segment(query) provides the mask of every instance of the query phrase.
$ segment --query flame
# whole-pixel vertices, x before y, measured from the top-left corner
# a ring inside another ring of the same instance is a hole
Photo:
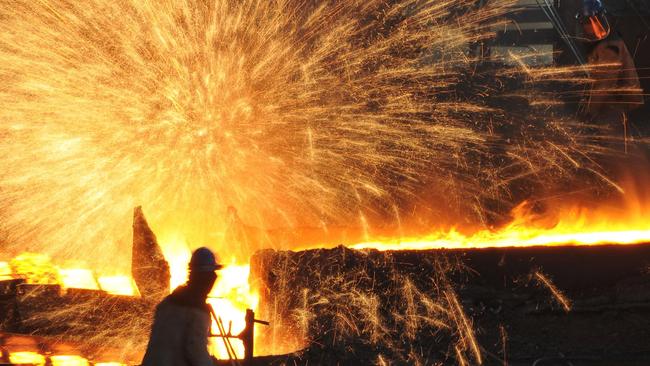
[[[214,309],[216,314],[221,318],[226,332],[230,329],[232,335],[237,335],[245,328],[245,311],[247,308],[256,309],[258,304],[258,295],[251,290],[248,280],[250,269],[250,265],[237,265],[233,263],[227,266],[219,272],[219,278],[210,294],[208,302]],[[211,351],[219,358],[227,358],[228,354],[222,339],[220,338],[214,338],[211,342]],[[238,358],[243,358],[244,354],[243,344],[238,340],[230,340]],[[213,320],[212,328],[214,333],[219,334],[217,323]]]
[[[454,228],[447,232],[433,234],[422,237],[400,238],[369,241],[356,244],[349,246],[354,249],[403,250],[479,248],[514,247],[547,246],[575,245],[623,244],[633,244],[650,242],[650,228],[635,230],[601,230],[590,232],[578,232],[566,231],[562,226],[558,226],[558,230],[552,230],[536,228],[511,228],[494,232],[487,230],[470,235],[463,234]]]
[[[16,277],[25,279],[28,284],[60,284],[63,290],[72,289],[80,289],[101,290],[114,295],[120,295],[133,296],[138,294],[137,288],[133,280],[130,276],[123,275],[103,276],[97,276],[92,270],[83,268],[62,268],[53,264],[51,258],[45,254],[29,253],[22,253],[8,262],[0,262],[0,280]]]
[[[258,303],[258,295],[252,291],[248,281],[250,266],[237,264],[233,259],[231,264],[226,266],[218,272],[218,279],[209,295],[208,302],[213,308],[217,316],[221,318],[226,331],[230,330],[232,335],[237,335],[244,329],[246,308],[256,310]],[[188,246],[180,241],[176,241],[169,244],[160,245],[170,266],[172,289],[183,284],[187,281],[187,267],[191,254]],[[215,337],[210,340],[209,344],[210,352],[219,359],[228,359],[228,353],[221,337]],[[239,340],[231,339],[232,344],[238,358],[243,358],[244,354],[243,344]],[[216,321],[213,318],[211,330],[212,334],[220,334]]]
[[[13,364],[32,364],[37,366],[41,366],[45,365],[46,361],[45,357],[35,352],[13,352],[9,354],[9,361]]]
[[[169,234],[163,232],[159,237],[159,242],[165,258],[169,265],[171,278],[170,279],[170,287],[173,289],[185,283],[188,278],[188,265],[191,255],[191,251],[184,239],[175,233]]]
[[[53,366],[90,366],[89,361],[84,358],[79,356],[73,355],[58,355],[56,356],[51,356],[50,359]]]
[[[473,0],[404,2],[386,5],[380,0],[334,2],[303,11],[289,1],[220,1],[201,14],[191,1],[165,1],[162,6],[140,1],[70,3],[22,1],[6,3],[0,10],[6,19],[1,37],[2,78],[8,82],[1,95],[7,107],[1,110],[3,143],[0,149],[5,174],[1,177],[4,226],[14,249],[38,240],[53,251],[74,253],[78,236],[99,244],[84,249],[101,254],[119,249],[103,237],[122,237],[125,211],[121,205],[147,201],[160,215],[151,222],[189,231],[196,238],[212,237],[215,226],[225,237],[229,217],[223,206],[230,203],[244,214],[243,220],[263,228],[327,221],[347,222],[351,212],[372,211],[418,192],[422,181],[433,181],[455,193],[450,202],[484,198],[481,180],[466,177],[494,177],[494,187],[505,187],[518,176],[570,176],[581,163],[596,154],[589,140],[581,140],[575,123],[549,123],[530,139],[522,136],[502,144],[508,156],[521,157],[522,163],[495,168],[472,156],[492,152],[492,125],[481,123],[489,109],[482,102],[443,97],[458,87],[464,70],[473,65],[466,46],[471,42],[488,39],[511,0],[478,9]],[[629,219],[619,213],[571,209],[560,213],[553,222],[539,221],[521,206],[510,224],[498,230],[480,230],[470,234],[456,227],[423,235],[380,237],[350,246],[385,250],[616,243],[627,244],[650,240],[650,226],[637,215]],[[115,295],[137,295],[132,278],[125,275],[98,276],[92,269],[55,266],[46,255],[25,253],[0,267],[0,277],[20,276],[34,284],[60,284],[64,290],[74,288],[99,289]],[[248,266],[234,263],[222,271],[209,301],[235,334],[243,328],[244,309],[256,307],[258,299],[248,286]],[[160,242],[170,266],[172,288],[185,282],[190,250],[182,238],[173,236]],[[408,56],[398,49],[421,49],[427,60]],[[380,8],[385,15],[364,26],[357,20],[370,17]],[[59,364],[88,364],[72,356],[59,356]],[[211,344],[216,355],[225,357],[219,338]],[[58,214],[53,220],[43,220],[42,206]],[[369,37],[368,29],[381,28],[382,37]],[[359,214],[365,231],[372,230],[365,214]],[[527,74],[539,76],[541,71],[522,66]],[[495,125],[511,126],[509,115]],[[407,19],[395,15],[409,9]],[[539,136],[554,143],[538,144]],[[178,26],[193,23],[190,32]]]
[[[131,207],[144,202],[152,213],[149,223],[189,233],[195,241],[235,232],[228,224],[240,220],[263,229],[331,223],[344,224],[362,210],[368,223],[392,211],[392,203],[446,193],[450,204],[501,196],[510,181],[523,177],[570,176],[574,166],[596,154],[590,140],[581,139],[579,123],[549,116],[547,107],[529,118],[540,132],[519,134],[519,113],[512,116],[492,105],[491,84],[467,83],[468,91],[478,91],[475,98],[456,97],[450,90],[465,90],[466,70],[477,70],[470,44],[492,38],[513,1],[492,1],[480,8],[474,0],[408,1],[361,0],[320,2],[245,0],[143,2],[134,0],[75,2],[15,0],[1,3],[0,12],[6,20],[0,34],[0,77],[6,82],[0,97],[7,107],[0,110],[1,143],[3,223],[12,250],[36,243],[47,250],[80,256],[78,238],[83,238],[90,258],[121,254],[117,242],[125,240]],[[501,166],[485,163],[483,156],[502,149],[510,158]],[[492,131],[512,127],[512,141]],[[241,217],[231,221],[230,207],[235,207]],[[555,78],[572,76],[553,67]],[[480,189],[486,179],[493,178],[490,189]],[[251,253],[236,247],[242,260]],[[429,182],[441,188],[426,193]],[[536,68],[528,67],[525,73],[535,75]],[[225,240],[215,242],[215,246],[231,244]]]
[[[513,220],[502,228],[495,230],[484,229],[466,235],[457,228],[453,228],[418,237],[381,238],[351,245],[350,247],[357,249],[400,250],[416,250],[438,248],[452,249],[457,248],[519,247],[540,246],[618,244],[623,245],[650,242],[650,209],[650,203],[631,193],[625,197],[625,202],[617,204],[583,205],[575,204],[562,208],[560,203],[551,204],[560,206],[555,213],[535,214],[529,202],[523,202],[512,211]]]
[[[9,355],[9,361],[13,364],[27,364],[37,366],[46,366],[48,357],[52,366],[91,366],[88,360],[80,356],[74,355],[54,355],[47,357],[38,353],[29,351],[20,351],[18,352],[11,352]],[[127,366],[126,364],[115,362],[101,362],[92,364],[96,366]]]
[[[19,255],[10,261],[9,264],[13,272],[21,275],[31,284],[56,284],[60,282],[57,268],[52,263],[49,256],[43,254],[31,253],[24,253]]]
[[[139,296],[139,292],[135,283],[132,277],[124,275],[118,275],[116,276],[104,276],[98,277],[97,281],[98,281],[100,288],[110,294],[128,296]]]
[[[80,268],[61,268],[54,264],[49,256],[42,254],[24,253],[7,262],[0,262],[0,280],[3,276],[9,278],[16,277],[25,279],[27,283],[36,284],[60,284],[63,289],[79,289],[102,290],[110,294],[119,295],[134,296],[139,294],[132,277],[124,275],[108,276],[96,276],[92,270]],[[245,315],[246,309],[257,309],[258,295],[252,291],[248,282],[249,265],[238,265],[234,260],[219,272],[219,277],[209,296],[208,302],[212,305],[216,313],[223,321],[226,331],[230,329],[233,336],[238,334],[245,328]],[[189,247],[181,241],[175,241],[162,246],[163,250],[170,265],[172,289],[186,282],[187,278],[187,266],[191,253]],[[210,343],[210,350],[217,358],[228,358],[228,354],[221,338],[213,338]],[[59,365],[84,365],[81,361],[70,356],[59,356]],[[244,352],[243,345],[240,340],[232,339],[232,343],[238,358],[243,358]],[[219,334],[218,327],[213,319],[212,334]],[[30,352],[17,353],[17,357],[30,357]]]
[[[8,262],[6,262],[0,261],[0,280],[4,280],[11,279],[12,270],[11,269]]]
[[[58,272],[62,283],[64,288],[75,288],[84,289],[99,290],[99,286],[96,279],[91,270],[83,269],[59,269]]]
[[[408,249],[412,250],[442,248],[472,248],[569,245],[629,244],[650,242],[650,221],[645,219],[650,215],[650,201],[629,189],[623,200],[593,204],[570,204],[563,202],[549,202],[543,214],[530,202],[524,202],[513,210],[511,222],[496,230],[484,229],[468,233],[460,228],[440,230],[421,236],[393,236],[381,237],[347,246],[355,249],[402,250]],[[82,268],[63,268],[53,264],[49,257],[42,254],[24,253],[7,262],[0,262],[0,277],[23,277],[30,283],[60,283],[63,289],[80,288],[106,291],[113,294],[130,295],[139,294],[132,278],[124,275],[108,276],[96,276],[93,271]],[[257,309],[259,295],[251,289],[248,281],[250,266],[237,263],[233,257],[231,262],[221,271],[208,300],[222,320],[226,331],[236,336],[245,328],[245,309]],[[187,282],[187,264],[191,255],[191,249],[181,237],[172,235],[161,240],[161,247],[170,265],[172,289]],[[211,338],[209,345],[211,353],[222,360],[228,358],[228,353],[221,338]],[[72,356],[52,356],[53,365],[88,365],[84,359]],[[29,352],[11,353],[13,359],[39,364],[42,356]],[[240,340],[232,339],[232,343],[238,358],[243,358],[244,349]],[[559,301],[563,301],[562,295],[538,275],[539,280],[551,290]],[[213,319],[212,334],[221,334]],[[104,366],[121,365],[117,363],[103,363]]]

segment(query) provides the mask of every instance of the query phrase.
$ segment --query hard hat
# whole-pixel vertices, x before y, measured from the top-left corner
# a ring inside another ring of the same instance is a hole
[[[589,17],[604,13],[605,12],[605,8],[601,0],[583,0],[583,5],[578,16],[581,17]]]
[[[203,272],[212,272],[223,268],[223,265],[219,264],[214,253],[209,249],[205,247],[202,247],[195,250],[192,255],[189,263],[189,267],[190,271]]]
[[[601,0],[583,0],[583,5],[576,16],[579,23],[577,34],[578,39],[589,42],[593,42],[602,40],[608,37],[611,31],[611,28],[606,16],[606,10]]]

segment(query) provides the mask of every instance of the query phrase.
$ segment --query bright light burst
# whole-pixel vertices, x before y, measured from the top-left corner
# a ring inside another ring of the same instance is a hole
[[[173,284],[182,283],[190,248],[204,244],[219,248],[222,256],[244,261],[255,247],[237,247],[227,240],[233,208],[245,224],[263,229],[306,226],[370,225],[387,218],[398,221],[409,209],[417,219],[475,217],[478,222],[497,207],[507,213],[523,193],[547,194],[553,181],[563,181],[577,170],[589,171],[606,183],[590,158],[607,152],[595,125],[586,134],[581,125],[552,113],[564,100],[552,92],[538,92],[539,84],[551,82],[585,83],[578,68],[544,68],[525,65],[525,55],[516,57],[519,67],[480,67],[471,44],[491,38],[514,1],[496,0],[479,9],[475,0],[117,0],[16,0],[0,4],[0,137],[0,229],[4,237],[2,254],[10,257],[26,250],[84,261],[99,273],[126,273],[129,264],[131,212],[134,206],[142,205],[173,269]],[[457,328],[462,347],[456,349],[459,359],[481,360],[471,325],[451,288],[442,292],[441,303],[426,310],[430,324]],[[31,261],[43,270],[29,272],[45,284],[83,274],[87,281],[73,286],[100,288],[117,294],[135,294],[132,279],[120,275],[95,278],[86,271],[62,272],[37,257]],[[246,286],[245,267],[233,266],[224,276],[239,287],[216,289],[213,295],[238,300],[221,311],[234,314],[258,302]],[[386,332],[378,321],[379,297],[361,297],[359,302],[378,342]],[[357,247],[431,247],[440,243],[440,236],[410,241],[406,236],[379,243],[361,243]],[[539,233],[524,230],[525,237],[489,237],[502,245]],[[357,290],[335,287],[335,295],[345,299]],[[421,319],[407,300],[406,320]],[[446,235],[455,241],[474,242],[477,237]],[[492,98],[510,96],[505,109]],[[506,82],[518,83],[519,91],[505,88]],[[0,276],[13,264],[0,262]],[[144,329],[141,318],[132,325],[138,332]],[[408,285],[404,293],[416,293]]]
[[[186,243],[223,246],[229,207],[234,207],[246,224],[263,228],[340,224],[368,217],[392,215],[413,201],[441,198],[424,204],[443,212],[453,205],[477,212],[484,210],[484,198],[501,201],[511,180],[532,178],[551,169],[554,176],[569,175],[582,145],[569,132],[573,125],[555,119],[512,132],[507,143],[494,133],[495,125],[512,123],[475,93],[469,98],[462,97],[459,86],[475,68],[469,44],[491,37],[499,16],[509,9],[511,1],[495,1],[479,9],[473,0],[333,1],[199,0],[121,1],[19,0],[0,4],[0,72],[1,88],[0,163],[4,173],[0,178],[1,223],[9,250],[25,249],[76,257],[82,244],[85,259],[121,256],[128,247],[131,208],[143,204],[162,245],[181,236]],[[538,140],[559,134],[568,140],[554,144]],[[252,248],[227,249],[242,260]],[[509,159],[486,162],[482,157],[501,153]]]

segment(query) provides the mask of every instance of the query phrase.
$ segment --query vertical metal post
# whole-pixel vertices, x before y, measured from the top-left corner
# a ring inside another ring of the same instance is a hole
[[[249,365],[252,363],[254,351],[254,331],[255,315],[252,309],[247,309],[245,317],[245,328],[241,335],[241,339],[243,343],[245,352],[244,359],[245,364]]]

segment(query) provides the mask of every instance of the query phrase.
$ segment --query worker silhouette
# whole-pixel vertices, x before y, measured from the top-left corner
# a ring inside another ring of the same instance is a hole
[[[207,297],[211,290],[217,278],[216,271],[224,267],[217,261],[214,253],[207,248],[203,247],[193,252],[189,265],[189,279],[186,285],[178,287],[157,306],[148,346],[141,366],[211,366],[215,364],[207,348],[211,322],[210,309],[206,302]]]
[[[606,9],[600,0],[583,0],[583,6],[577,15],[578,23],[578,39],[582,40],[587,45],[587,63],[590,69],[590,78],[592,82],[584,108],[589,121],[607,128],[627,138],[627,113],[632,110],[644,104],[643,93],[633,59],[623,40],[612,30],[606,14]]]

